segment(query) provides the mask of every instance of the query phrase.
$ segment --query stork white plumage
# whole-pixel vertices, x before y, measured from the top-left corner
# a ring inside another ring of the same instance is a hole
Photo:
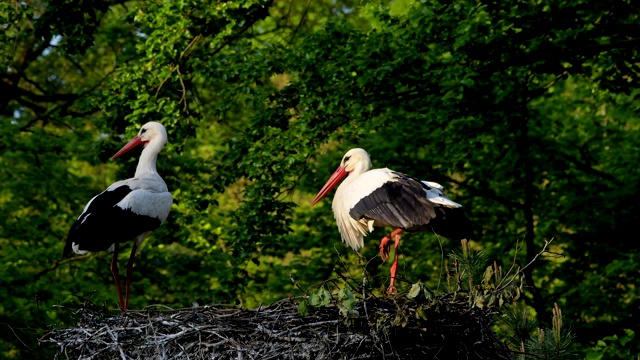
[[[370,170],[371,162],[368,153],[360,148],[353,148],[345,154],[340,165],[313,200],[312,205],[320,201],[337,184],[346,177],[338,187],[333,199],[332,206],[338,229],[344,242],[351,246],[354,250],[358,250],[364,246],[363,238],[377,226],[388,226],[394,228],[394,232],[380,240],[380,255],[384,262],[388,259],[391,238],[395,240],[395,251],[394,260],[390,272],[391,276],[389,292],[394,292],[398,261],[398,252],[400,241],[400,234],[405,231],[432,231],[437,234],[454,239],[469,239],[472,234],[471,223],[462,211],[460,204],[452,201],[442,192],[443,188],[440,184],[421,180],[386,168]]]
[[[144,148],[140,157],[134,177],[114,183],[103,192],[91,199],[69,231],[62,257],[67,256],[72,250],[79,255],[91,252],[105,251],[113,247],[113,254],[111,268],[119,298],[119,305],[123,313],[128,308],[131,280],[135,255],[146,236],[161,225],[167,219],[172,203],[172,196],[168,191],[166,184],[157,172],[156,164],[157,156],[167,141],[167,132],[162,124],[155,122],[147,122],[140,130],[138,134],[115,154],[112,158],[116,158],[141,144]],[[127,265],[126,276],[126,300],[123,299],[118,272],[117,258],[120,244],[132,240],[134,242]]]

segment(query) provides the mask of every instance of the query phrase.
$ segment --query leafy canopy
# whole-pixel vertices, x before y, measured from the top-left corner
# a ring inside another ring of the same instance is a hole
[[[327,200],[312,209],[308,203],[347,149],[357,146],[367,149],[376,167],[387,167],[442,184],[455,201],[462,203],[477,227],[476,245],[507,268],[514,258],[522,265],[529,263],[548,239],[555,238],[544,261],[526,268],[527,301],[543,322],[550,322],[549,310],[556,301],[566,317],[573,320],[578,341],[593,342],[625,327],[637,333],[637,243],[629,237],[639,219],[638,120],[638,9],[631,1],[410,1],[380,2],[324,1],[316,2],[226,1],[209,3],[196,1],[142,2],[53,0],[3,3],[0,7],[0,94],[0,187],[1,305],[2,339],[28,338],[24,330],[66,320],[51,306],[86,300],[114,306],[113,286],[106,255],[59,260],[64,236],[86,202],[115,180],[132,176],[136,158],[108,162],[108,158],[144,121],[160,121],[169,129],[170,143],[159,157],[159,168],[176,200],[168,221],[146,241],[134,274],[132,308],[158,302],[170,306],[188,306],[193,302],[236,302],[250,307],[300,293],[290,278],[304,288],[335,276],[334,269],[353,278],[370,278],[373,288],[384,287],[388,270],[377,261],[363,261],[340,243]],[[421,279],[436,289],[450,252],[459,245],[433,235],[406,234],[400,272],[401,290]],[[36,347],[34,341],[1,341],[4,356],[15,356]],[[374,259],[380,230],[369,236],[362,259]]]

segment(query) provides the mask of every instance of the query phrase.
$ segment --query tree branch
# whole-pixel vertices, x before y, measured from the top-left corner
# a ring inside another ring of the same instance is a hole
[[[77,256],[70,258],[63,259],[55,261],[52,265],[35,274],[33,279],[37,280],[44,275],[54,270],[62,265],[72,262],[80,260],[83,260],[91,256],[88,253],[87,255],[83,255]]]

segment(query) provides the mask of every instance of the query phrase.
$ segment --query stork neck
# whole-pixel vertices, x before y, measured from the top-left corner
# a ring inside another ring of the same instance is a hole
[[[140,157],[136,170],[135,177],[139,177],[146,173],[157,173],[156,162],[158,154],[163,147],[164,143],[157,141],[151,141],[143,150]]]
[[[370,161],[363,161],[356,163],[353,169],[349,173],[348,179],[353,179],[367,171],[370,170],[371,165]]]

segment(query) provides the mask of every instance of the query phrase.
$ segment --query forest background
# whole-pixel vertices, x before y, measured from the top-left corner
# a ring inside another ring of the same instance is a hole
[[[110,161],[109,157],[147,121],[160,121],[169,131],[169,142],[157,160],[159,169],[175,199],[168,221],[147,239],[136,261],[131,309],[157,303],[176,308],[219,302],[254,307],[297,295],[341,274],[358,279],[366,276],[374,293],[388,284],[388,265],[376,258],[380,229],[366,239],[361,258],[339,240],[328,199],[312,208],[309,203],[348,149],[361,146],[370,153],[374,167],[387,167],[442,184],[452,199],[463,205],[477,232],[473,245],[502,267],[525,266],[552,240],[544,253],[523,272],[527,283],[524,301],[540,323],[548,323],[555,302],[561,309],[582,355],[607,354],[613,358],[638,353],[639,310],[640,212],[639,86],[640,8],[630,0],[438,1],[263,0],[202,2],[198,1],[10,0],[0,5],[0,356],[31,358],[38,350],[37,337],[53,326],[70,325],[69,314],[56,305],[70,306],[87,301],[117,308],[107,254],[60,259],[66,233],[88,200],[116,180],[133,176],[137,155]],[[450,264],[447,255],[461,245],[425,232],[405,235],[399,273],[401,292],[419,279],[436,290]]]

